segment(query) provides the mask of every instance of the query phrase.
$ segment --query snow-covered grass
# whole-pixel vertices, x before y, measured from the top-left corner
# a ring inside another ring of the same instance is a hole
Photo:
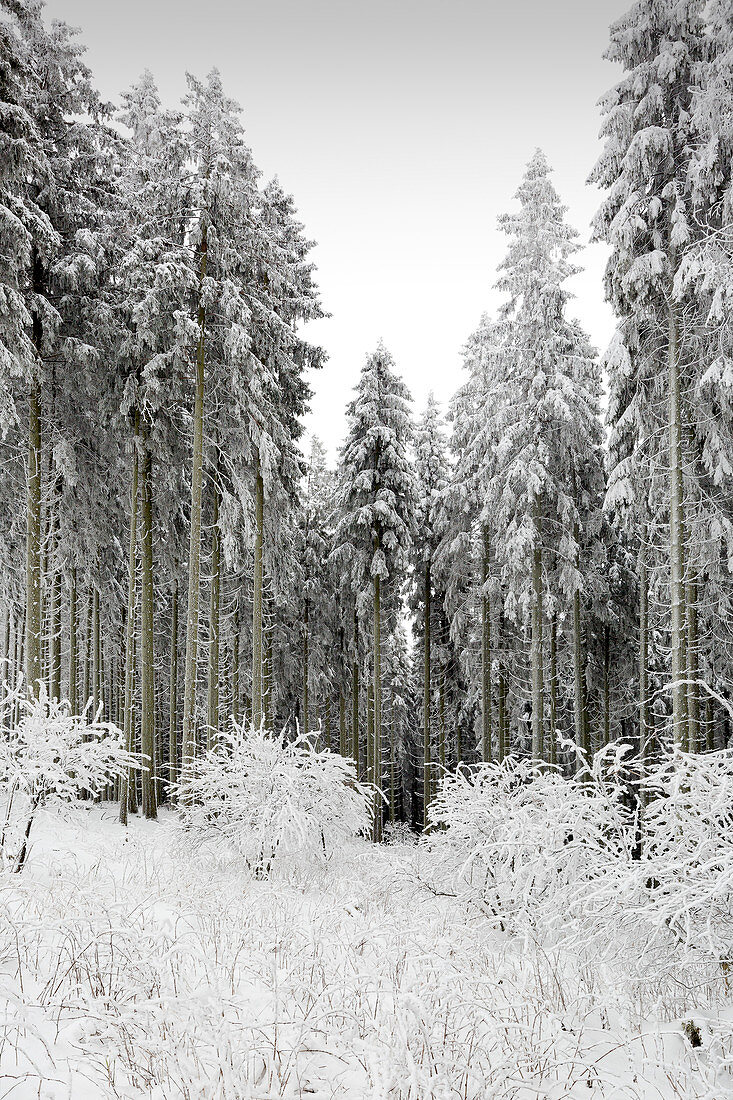
[[[504,933],[464,897],[436,894],[435,853],[425,846],[349,840],[323,864],[311,862],[272,882],[255,878],[240,857],[195,845],[171,814],[157,825],[134,819],[126,831],[116,823],[114,805],[42,812],[25,873],[0,877],[0,1097],[87,1100],[98,1097],[204,1100],[279,1097],[516,1100],[602,1097],[617,1100],[680,1097],[713,1100],[732,1095],[733,1015],[721,971],[660,966],[658,983],[629,981],[634,961],[607,953],[596,964],[567,950],[550,951],[536,939]]]

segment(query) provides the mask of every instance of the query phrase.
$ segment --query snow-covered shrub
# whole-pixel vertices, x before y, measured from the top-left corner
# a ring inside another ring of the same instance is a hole
[[[290,741],[233,722],[229,731],[221,734],[217,747],[195,761],[191,775],[177,786],[185,826],[200,839],[227,840],[257,874],[268,874],[276,862],[292,857],[326,857],[333,847],[347,838],[368,832],[371,825],[375,794],[373,789],[358,782],[353,762],[327,750],[316,751],[314,737],[302,733]]]
[[[664,940],[671,934],[679,945],[692,948],[728,965],[733,963],[733,751],[727,750],[698,754],[670,750],[651,771],[644,782],[647,804],[644,815],[643,855],[637,870],[644,896],[640,914]]]
[[[418,835],[407,822],[396,821],[386,823],[383,832],[383,842],[388,845],[400,845],[415,846],[418,842]]]
[[[431,842],[438,853],[448,854],[459,888],[508,930],[542,935],[583,921],[590,936],[597,921],[601,929],[616,898],[622,893],[636,835],[634,814],[628,807],[623,780],[624,748],[616,745],[598,754],[583,781],[565,778],[547,765],[511,757],[502,762],[462,769],[445,776],[429,812],[433,829],[443,828]]]
[[[38,700],[29,701],[21,696],[5,695],[0,706],[0,790],[3,806],[0,840],[0,865],[13,871],[21,870],[27,858],[30,834],[37,811],[49,801],[71,802],[83,795],[95,796],[129,768],[139,766],[138,759],[123,749],[121,730],[111,724],[89,721],[87,717],[71,714],[69,704],[50,701],[43,690]],[[16,725],[12,719],[14,709],[19,710],[20,718]]]

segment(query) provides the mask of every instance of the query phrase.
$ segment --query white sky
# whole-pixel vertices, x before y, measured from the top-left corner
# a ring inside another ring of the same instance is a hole
[[[555,171],[554,180],[584,245],[600,195],[584,183],[599,151],[597,100],[620,75],[601,56],[608,42],[608,25],[627,10],[628,0],[292,0],[47,0],[47,14],[81,27],[89,61],[102,94],[113,101],[147,66],[156,76],[164,100],[173,106],[185,91],[185,70],[201,75],[218,66],[228,94],[242,103],[248,140],[265,176],[276,174],[293,195],[309,236],[318,243],[314,252],[324,304],[332,316],[310,326],[309,335],[327,349],[330,362],[312,380],[315,392],[308,428],[318,432],[334,456],[344,433],[344,409],[365,357],[383,336],[420,409],[430,388],[444,403],[461,381],[460,348],[483,312],[497,303],[490,287],[506,241],[495,229],[497,215],[509,209],[525,165],[537,145],[544,149]],[[605,249],[595,244],[581,254],[586,272],[574,280],[575,312],[600,350],[608,343],[613,323],[601,289]]]

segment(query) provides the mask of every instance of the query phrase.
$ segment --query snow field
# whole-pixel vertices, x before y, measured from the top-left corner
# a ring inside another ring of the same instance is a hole
[[[3,1013],[0,1045],[0,1097],[87,1100],[105,1097],[214,1100],[314,1097],[506,1100],[583,1098],[733,1097],[729,1067],[733,1053],[731,1022],[724,981],[704,971],[660,974],[658,983],[631,984],[623,960],[581,965],[569,953],[545,953],[530,940],[512,940],[493,928],[485,915],[435,885],[434,856],[427,847],[351,842],[326,865],[282,868],[276,881],[254,880],[234,853],[215,845],[194,848],[172,814],[157,826],[134,819],[126,832],[114,820],[114,808],[96,807],[43,815],[25,873],[0,879],[0,934]],[[694,1049],[681,1025],[690,1017],[700,1029],[704,1044]]]

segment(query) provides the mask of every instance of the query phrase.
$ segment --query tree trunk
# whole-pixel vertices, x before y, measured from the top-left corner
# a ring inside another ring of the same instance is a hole
[[[134,690],[135,608],[136,584],[138,484],[139,462],[137,444],[138,425],[136,414],[131,491],[130,496],[130,529],[128,563],[128,591],[125,654],[124,738],[126,750],[130,752],[134,751],[134,727],[133,712]],[[120,785],[120,823],[127,825],[128,811],[133,812],[135,777],[133,771],[128,771]]]
[[[95,718],[99,712],[101,704],[100,691],[101,651],[100,614],[99,591],[95,584],[92,593],[92,685],[93,713]]]
[[[439,759],[442,772],[445,773],[447,756],[445,710],[445,681],[443,677],[439,684],[439,697],[438,701],[439,709]]]
[[[8,685],[12,683],[11,677],[10,642],[11,630],[11,609],[9,605],[5,609],[3,624],[3,630],[2,673],[0,678],[2,682]]]
[[[553,613],[550,624],[550,668],[549,672],[550,684],[550,701],[549,726],[550,742],[547,752],[548,763],[555,765],[557,761],[557,624],[556,617]]]
[[[603,672],[603,743],[606,747],[610,742],[610,627],[605,624],[604,631],[604,649]]]
[[[28,471],[27,480],[27,535],[26,558],[26,641],[25,648],[26,670],[26,688],[29,698],[37,698],[42,678],[41,644],[42,618],[41,497],[41,429],[39,384],[33,380],[29,393]]]
[[[254,565],[253,614],[252,643],[252,703],[253,725],[255,729],[260,729],[263,723],[263,542],[264,502],[264,485],[258,457],[257,456],[255,476],[255,515],[256,521]]]
[[[353,648],[352,681],[352,744],[351,749],[353,758],[359,778],[363,778],[363,773],[360,766],[359,739],[359,676],[358,653],[358,613],[355,605],[353,624]]]
[[[374,689],[373,679],[368,683],[367,690],[367,725],[366,748],[366,776],[368,784],[374,784],[375,780],[374,775]]]
[[[20,685],[20,678],[24,668],[25,657],[26,611],[24,606],[21,616],[20,621],[16,626],[15,643],[15,665],[14,686],[17,692]],[[13,717],[13,726],[17,725],[20,719],[20,699],[16,694]]]
[[[424,773],[423,777],[424,791],[424,828],[428,828],[429,807],[431,799],[431,640],[431,567],[430,562],[426,562],[424,580],[424,683],[423,706],[424,746]]]
[[[302,645],[303,649],[302,689],[303,693],[303,713],[302,717],[303,731],[307,733],[310,728],[309,713],[309,602],[307,595],[304,604],[303,631]]]
[[[177,782],[178,774],[178,620],[179,615],[178,600],[178,580],[176,579],[173,587],[171,611],[171,636],[169,686],[169,779],[171,786]]]
[[[639,668],[638,672],[639,690],[639,727],[640,751],[643,773],[646,774],[651,762],[652,739],[649,718],[649,682],[648,678],[649,656],[648,583],[645,540],[647,530],[642,526],[638,566],[639,578]]]
[[[155,704],[154,627],[151,460],[148,432],[144,427],[141,434],[142,450],[140,470],[141,526],[140,534],[141,554],[141,626],[140,645],[141,681],[141,750],[145,760],[146,768],[142,773],[142,809],[146,819],[155,819],[157,815],[156,776],[156,727]]]
[[[508,739],[507,732],[508,718],[506,710],[506,680],[505,657],[506,635],[503,594],[500,594],[498,609],[498,634],[496,643],[498,662],[497,702],[498,710],[497,718],[498,731],[498,741],[497,752],[499,763],[504,760],[508,750]]]
[[[236,610],[234,621],[232,643],[232,667],[231,671],[232,717],[235,722],[240,722],[240,693],[239,670],[240,656],[239,652],[240,628],[239,609]]]
[[[573,659],[574,681],[574,724],[576,748],[582,753],[582,757],[576,756],[576,771],[583,771],[589,764],[590,747],[588,743],[585,705],[584,661],[581,616],[581,603],[580,592],[577,588],[573,595]]]
[[[713,704],[712,699],[708,696],[705,707],[706,741],[706,748],[709,752],[715,750],[715,725],[713,713]]]
[[[390,790],[389,813],[389,819],[391,824],[395,823],[395,793],[396,789],[395,784],[396,769],[395,752],[394,719],[394,713],[391,714],[389,743],[390,745]]]
[[[482,761],[487,762],[492,760],[492,728],[491,667],[491,637],[490,598],[488,590],[489,574],[489,538],[488,529],[484,526],[482,533],[482,609],[481,613],[482,629],[482,642],[481,651],[482,673],[481,705],[482,719]]]
[[[274,675],[273,636],[274,630],[270,605],[269,614],[264,615],[262,633],[263,637],[262,694],[262,705],[265,729],[271,733],[274,727]],[[265,605],[263,599],[263,610]]]
[[[339,690],[339,751],[342,757],[346,757],[347,753],[346,715],[345,714],[345,699],[343,690]]]
[[[60,701],[61,697],[61,574],[54,568],[50,589],[49,630],[49,694],[51,699]]]
[[[699,752],[701,747],[700,730],[700,695],[698,683],[699,677],[698,628],[698,614],[697,610],[698,594],[697,578],[694,569],[690,567],[686,590],[687,602],[687,648],[688,708],[689,752]]]
[[[677,307],[671,300],[668,307],[668,369],[669,401],[668,405],[669,427],[670,525],[671,654],[673,730],[675,744],[685,750],[688,746],[688,717],[686,680],[687,676],[686,643],[686,610],[684,510],[682,456],[682,420],[679,363]]]
[[[507,688],[505,672],[503,668],[500,671],[498,686],[499,728],[499,760],[503,761],[509,751],[509,722],[507,710]]]
[[[374,580],[374,747],[375,783],[381,789],[382,779],[382,699],[381,676],[381,577],[375,573]],[[375,840],[380,841],[382,836],[382,805],[380,800],[377,805],[377,814],[375,820]],[[380,541],[378,536],[375,540],[375,553],[380,550]]]
[[[76,567],[72,567],[69,600],[69,697],[72,714],[78,714],[78,641],[77,637],[78,625],[77,598],[77,572]]]
[[[540,506],[535,502],[534,507],[535,529],[535,541],[532,560],[532,584],[533,596],[531,612],[531,674],[532,696],[532,754],[535,760],[543,760],[544,754],[543,735],[544,731],[543,712],[543,642],[542,638],[543,620],[542,553],[540,529]]]
[[[204,225],[201,239],[198,321],[199,335],[197,353],[193,424],[193,439],[187,616],[186,623],[186,650],[184,680],[184,707],[182,745],[182,770],[184,778],[190,774],[196,750],[196,731],[195,724],[199,619],[203,460],[204,402],[205,390],[205,311],[202,298],[202,285],[206,275],[208,238],[206,225]]]
[[[92,645],[93,623],[93,585],[88,585],[84,642],[83,697],[84,708],[88,706],[92,696]]]
[[[209,651],[207,707],[208,747],[215,748],[218,740],[219,728],[220,692],[219,688],[220,672],[220,611],[221,589],[221,544],[219,524],[219,488],[216,482],[213,487],[213,509],[211,559],[211,579],[209,621]]]

